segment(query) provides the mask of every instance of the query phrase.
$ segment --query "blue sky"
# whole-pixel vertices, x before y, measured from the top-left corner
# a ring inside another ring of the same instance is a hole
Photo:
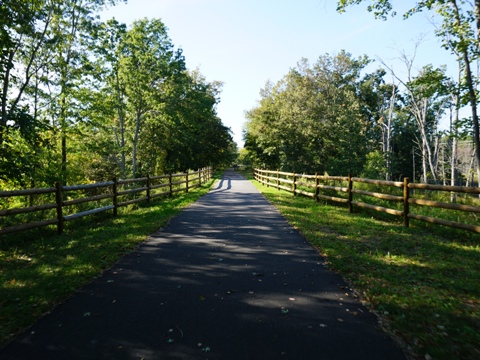
[[[343,14],[336,13],[336,0],[129,0],[127,4],[121,4],[110,8],[102,14],[102,19],[114,18],[129,25],[135,20],[143,18],[160,18],[169,29],[168,33],[176,47],[182,48],[189,69],[199,68],[208,81],[221,80],[224,85],[217,111],[224,124],[232,129],[235,140],[239,146],[243,147],[242,130],[245,119],[244,113],[255,106],[259,98],[259,92],[267,80],[278,81],[303,57],[315,62],[318,57],[327,53],[334,55],[343,49],[357,57],[365,54],[374,59],[378,57],[401,74],[406,67],[398,59],[401,50],[408,55],[413,53],[414,45],[420,36],[424,38],[418,50],[415,65],[416,69],[430,63],[436,66],[446,64],[453,77],[456,71],[455,59],[446,51],[442,49],[434,34],[434,28],[427,14],[418,14],[405,21],[399,16],[383,21],[374,19],[373,15],[366,11],[367,1],[362,5],[351,7]],[[377,61],[367,69],[374,70],[381,65]]]

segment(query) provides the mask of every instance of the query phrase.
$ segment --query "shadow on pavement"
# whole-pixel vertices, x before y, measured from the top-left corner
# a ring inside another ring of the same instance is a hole
[[[3,349],[0,353],[2,359],[379,359],[406,359],[389,337],[377,327],[377,319],[362,306],[338,275],[327,271],[319,254],[273,207],[250,183],[238,174],[228,171],[215,189],[188,208],[145,242],[141,246],[72,297]]]

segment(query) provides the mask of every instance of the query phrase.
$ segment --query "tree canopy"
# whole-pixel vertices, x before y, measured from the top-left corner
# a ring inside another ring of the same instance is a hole
[[[436,29],[437,36],[442,40],[443,46],[455,56],[459,65],[460,75],[456,90],[452,91],[457,95],[457,111],[462,104],[469,104],[471,111],[470,125],[475,151],[477,174],[477,178],[480,179],[480,124],[477,109],[477,88],[478,80],[474,70],[474,63],[479,60],[480,38],[480,0],[470,1],[444,0],[420,0],[412,1],[409,9],[402,16],[407,19],[416,13],[424,11],[430,11],[439,25]],[[388,15],[396,16],[394,1],[386,0],[375,0],[366,8],[377,17],[385,20]],[[337,8],[338,12],[345,12],[348,6],[361,4],[364,0],[337,0]]]
[[[70,183],[101,181],[117,176],[128,177],[199,168],[209,165],[229,164],[236,151],[230,131],[217,116],[216,108],[220,100],[221,82],[210,83],[196,70],[187,70],[181,49],[175,47],[165,24],[160,19],[139,19],[129,27],[113,19],[103,22],[99,21],[98,14],[106,5],[115,5],[118,0],[47,0],[23,1],[7,0],[2,3],[0,17],[3,25],[0,31],[0,93],[1,101],[0,136],[0,180],[3,188],[51,185],[54,180]]]

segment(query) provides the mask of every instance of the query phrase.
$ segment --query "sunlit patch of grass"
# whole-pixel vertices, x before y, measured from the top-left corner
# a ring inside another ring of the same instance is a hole
[[[263,186],[257,182],[252,181],[259,189],[282,213],[326,258],[326,262],[331,270],[341,273],[372,310],[380,316],[385,327],[418,359],[480,359],[480,265],[480,235],[434,225],[412,222],[410,228],[405,228],[401,219],[384,216],[377,217],[368,211],[357,211],[350,215],[345,205],[318,203],[309,198],[294,196],[290,193]]]
[[[41,229],[0,237],[0,344],[7,342],[14,335],[31,324],[46,312],[114,263],[125,254],[131,251],[160,227],[165,226],[171,218],[208,191],[215,180],[215,178],[200,188],[190,189],[188,193],[180,193],[170,198],[161,199],[152,203],[121,208],[118,217],[103,213],[66,223],[62,237],[57,235],[54,227]]]

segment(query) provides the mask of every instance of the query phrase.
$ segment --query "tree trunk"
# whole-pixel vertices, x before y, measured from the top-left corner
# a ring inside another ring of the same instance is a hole
[[[138,142],[140,127],[141,115],[142,117],[141,109],[141,105],[142,101],[140,101],[140,105],[136,115],[135,128],[133,143],[132,158],[132,172],[133,178],[135,178],[137,174],[137,152]]]
[[[422,142],[422,159],[423,181],[424,183],[428,183],[428,178],[427,173],[428,175],[427,166],[427,159],[428,155],[427,154],[425,142]]]
[[[60,125],[61,147],[61,179],[62,185],[67,185],[67,126],[66,103],[66,96],[64,93],[61,103],[61,109],[60,122],[59,120]],[[62,94],[64,91],[62,89]]]
[[[458,128],[460,103],[460,86],[462,74],[460,63],[461,59],[459,57],[458,62],[459,64],[457,88],[457,93],[452,96],[454,101],[455,107],[455,112],[453,117],[451,113],[450,120],[451,145],[451,186],[455,186],[457,179],[458,145]],[[456,193],[452,191],[451,196],[451,202],[456,204]]]
[[[479,121],[477,111],[477,101],[471,68],[471,63],[468,51],[468,48],[463,48],[462,52],[465,69],[466,81],[468,89],[471,108],[474,131],[474,137],[475,155],[477,167],[477,180],[480,180],[480,136]],[[478,36],[480,29],[480,0],[475,0],[475,11],[477,31],[477,36]],[[457,26],[461,26],[461,21],[459,9],[456,0],[450,0],[455,10],[455,17]],[[477,43],[480,41],[477,37]]]
[[[392,94],[390,100],[388,118],[386,126],[386,133],[384,139],[384,154],[386,162],[385,161],[386,167],[386,180],[391,180],[391,148],[390,144],[391,138],[391,127],[393,116],[394,104],[396,96],[396,90],[395,84],[392,84]]]
[[[116,78],[116,85],[117,89],[116,89],[118,97],[117,96],[118,106],[118,112],[119,126],[120,138],[118,142],[121,150],[121,173],[124,178],[126,174],[126,166],[125,143],[125,121],[124,102],[123,100],[124,94],[121,87],[120,82],[118,71],[118,67],[115,74]]]
[[[10,64],[12,63],[15,51],[11,50],[7,62],[7,66],[6,71],[4,75],[3,82],[2,96],[1,103],[1,111],[0,134],[0,147],[3,145],[4,137],[7,131],[7,123],[8,119],[7,115],[8,89],[10,78],[10,72],[11,68]]]
[[[458,133],[457,127],[459,114],[458,110],[459,104],[459,97],[457,96],[455,100],[455,112],[454,119],[451,118],[450,130],[452,138],[451,141],[451,186],[455,186],[457,177],[457,157],[458,141],[457,137]],[[452,191],[450,199],[452,203],[456,203],[456,193]]]

